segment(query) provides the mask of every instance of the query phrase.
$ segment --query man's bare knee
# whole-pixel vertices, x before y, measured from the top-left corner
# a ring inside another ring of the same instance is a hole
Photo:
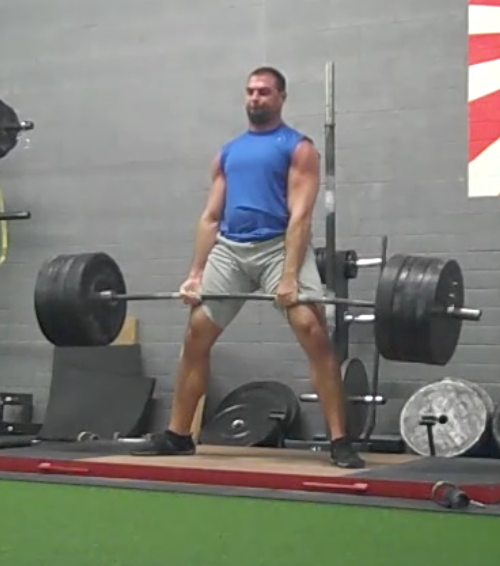
[[[183,349],[183,354],[189,356],[196,356],[208,354],[219,336],[222,330],[210,319],[202,308],[199,306],[192,309],[185,335]]]
[[[312,305],[300,305],[290,309],[288,313],[288,319],[291,326],[300,343],[303,345],[307,352],[329,351],[330,347],[327,329],[321,310]]]

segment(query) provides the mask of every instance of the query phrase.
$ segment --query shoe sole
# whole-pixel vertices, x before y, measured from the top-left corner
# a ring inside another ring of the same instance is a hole
[[[347,464],[333,460],[332,460],[332,464],[338,467],[345,469],[363,469],[367,466],[364,465],[366,464],[352,465]]]

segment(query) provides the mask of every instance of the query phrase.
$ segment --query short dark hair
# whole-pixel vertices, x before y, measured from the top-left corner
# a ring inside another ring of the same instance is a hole
[[[257,75],[268,74],[272,75],[275,79],[278,90],[282,92],[286,91],[286,79],[284,75],[280,71],[275,68],[271,66],[262,66],[253,70],[249,75],[249,77]]]

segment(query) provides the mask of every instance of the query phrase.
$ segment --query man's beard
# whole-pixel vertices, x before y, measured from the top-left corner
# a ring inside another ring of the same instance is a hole
[[[251,108],[247,107],[246,110],[247,116],[250,122],[255,125],[264,125],[270,122],[274,116],[272,110],[263,108]]]

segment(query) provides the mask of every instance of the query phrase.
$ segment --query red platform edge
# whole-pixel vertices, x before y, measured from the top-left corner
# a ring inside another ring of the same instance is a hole
[[[429,500],[434,482],[390,479],[374,479],[354,476],[328,477],[303,474],[277,473],[234,470],[216,470],[212,469],[132,464],[120,464],[73,460],[0,456],[0,471],[13,473],[65,475],[85,477],[207,485],[225,487],[332,493],[423,500]],[[460,486],[472,499],[488,504],[500,504],[500,484],[461,484]]]

